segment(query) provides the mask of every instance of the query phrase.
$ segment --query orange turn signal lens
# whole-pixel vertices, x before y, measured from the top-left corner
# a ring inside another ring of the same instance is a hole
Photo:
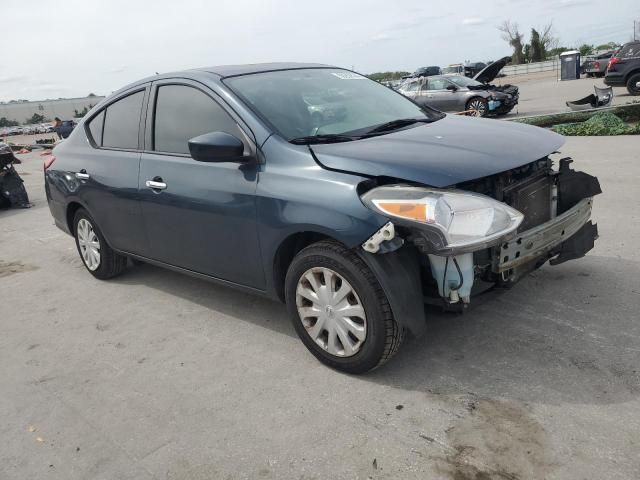
[[[376,203],[378,208],[392,215],[399,217],[423,222],[427,221],[427,205],[422,203],[407,203],[387,202],[381,201]]]

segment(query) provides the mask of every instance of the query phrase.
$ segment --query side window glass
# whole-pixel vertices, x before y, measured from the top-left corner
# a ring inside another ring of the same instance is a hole
[[[405,90],[410,92],[419,90],[418,89],[418,83],[414,81],[407,84],[407,85]]]
[[[445,89],[448,84],[447,80],[441,79],[429,79],[428,85],[428,89],[431,90],[441,90]]]
[[[182,85],[167,85],[158,87],[155,109],[153,150],[170,153],[189,154],[188,141],[192,138],[203,134],[217,131],[232,134],[239,138],[243,138],[236,123],[217,102],[203,92],[195,88]]]
[[[93,118],[89,124],[89,128],[91,136],[93,140],[98,146],[102,146],[102,136],[105,113],[104,109],[100,114]]]
[[[123,98],[108,106],[105,113],[102,140],[102,146],[107,147],[129,149],[138,149],[138,136],[141,110],[144,96],[144,92],[140,91]]]
[[[631,44],[623,48],[620,54],[620,57],[626,58],[630,58],[635,57],[639,55],[640,48],[640,44]]]

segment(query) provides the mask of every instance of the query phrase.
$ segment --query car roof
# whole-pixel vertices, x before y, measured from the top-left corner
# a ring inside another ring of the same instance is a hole
[[[280,62],[274,62],[270,63],[264,63],[233,65],[227,65],[199,68],[193,70],[202,71],[218,75],[223,78],[227,77],[260,73],[275,71],[317,68],[339,68],[329,65],[314,63]]]
[[[221,79],[237,76],[276,71],[293,70],[302,69],[343,68],[329,65],[314,63],[280,62],[274,62],[272,63],[264,63],[233,65],[227,65],[198,68],[167,72],[146,77],[126,85],[113,92],[98,104],[102,104],[117,95],[133,88],[153,81],[178,77],[184,77],[189,78],[199,74],[205,74],[214,75]]]

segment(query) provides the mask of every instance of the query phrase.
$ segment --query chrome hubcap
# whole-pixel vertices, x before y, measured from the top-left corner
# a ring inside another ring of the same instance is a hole
[[[90,271],[94,271],[100,266],[100,245],[99,240],[90,222],[84,218],[79,220],[77,227],[77,237],[81,255],[86,266]]]
[[[481,116],[485,113],[486,108],[484,103],[480,101],[474,101],[469,105],[471,112],[469,113],[473,116]]]
[[[299,316],[308,335],[321,347],[330,354],[340,357],[349,357],[355,355],[360,349],[366,338],[366,329],[367,325],[365,311],[358,296],[352,286],[340,275],[331,269],[318,267],[307,270],[299,279],[296,294],[296,303]]]

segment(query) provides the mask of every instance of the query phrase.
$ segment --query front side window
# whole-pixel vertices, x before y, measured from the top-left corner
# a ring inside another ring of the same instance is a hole
[[[235,122],[218,103],[199,89],[183,85],[165,85],[158,88],[155,110],[154,131],[154,151],[183,154],[189,154],[188,141],[192,138],[209,132],[224,132],[242,138],[239,128]]]
[[[450,83],[446,80],[441,78],[429,78],[428,83],[428,90],[444,90],[449,84]]]
[[[467,87],[482,86],[483,84],[471,78],[460,76],[453,76],[448,79],[448,80],[452,82],[458,86],[459,87]]]
[[[104,125],[102,137],[102,147],[126,149],[138,149],[138,140],[140,117],[144,95],[144,90],[127,96],[109,105],[106,109],[104,119]]]
[[[378,83],[358,74],[345,70],[329,68],[309,68],[257,73],[228,78],[223,81],[253,110],[271,125],[282,136],[288,140],[309,136],[340,134],[362,130],[399,119],[416,118],[435,120],[441,118],[440,114],[427,108],[420,107],[404,96]],[[416,89],[419,83],[412,81]]]

